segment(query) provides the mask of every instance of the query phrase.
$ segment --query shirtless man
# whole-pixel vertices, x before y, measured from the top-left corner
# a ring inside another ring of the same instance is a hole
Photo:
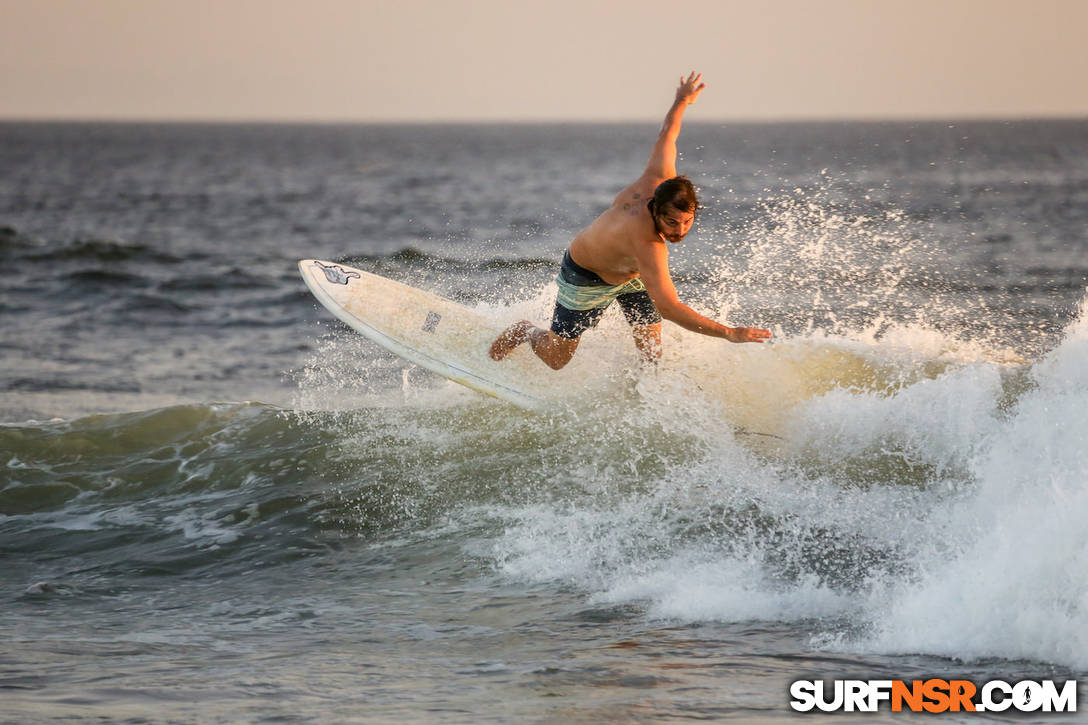
[[[528,321],[516,322],[494,341],[488,355],[500,361],[519,345],[528,341],[536,355],[554,370],[564,367],[573,357],[583,332],[595,326],[612,301],[618,301],[632,330],[636,347],[648,361],[660,358],[662,317],[691,331],[736,342],[762,342],[772,336],[768,329],[727,327],[696,312],[679,300],[668,269],[668,243],[679,243],[691,229],[698,206],[694,188],[686,177],[676,175],[677,141],[685,108],[696,100],[704,88],[701,74],[691,73],[685,80],[683,76],[643,174],[616,197],[610,208],[576,236],[564,258],[557,282],[559,290],[550,331],[538,328]]]

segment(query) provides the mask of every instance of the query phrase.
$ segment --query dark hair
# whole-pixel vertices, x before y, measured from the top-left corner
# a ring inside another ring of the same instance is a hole
[[[656,214],[664,211],[667,206],[671,206],[679,211],[694,213],[700,208],[694,186],[687,177],[681,175],[669,179],[658,185],[652,198],[648,203],[651,214]]]

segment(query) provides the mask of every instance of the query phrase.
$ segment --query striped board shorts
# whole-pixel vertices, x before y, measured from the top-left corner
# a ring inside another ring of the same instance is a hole
[[[652,301],[642,281],[637,277],[621,285],[610,285],[593,272],[578,265],[573,261],[568,250],[564,255],[560,272],[556,279],[558,293],[550,331],[569,340],[579,338],[585,331],[597,325],[609,305],[614,301],[618,302],[629,325],[652,325],[661,321],[661,316]]]

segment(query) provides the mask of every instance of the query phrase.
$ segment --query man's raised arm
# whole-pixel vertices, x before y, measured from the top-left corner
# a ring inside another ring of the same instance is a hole
[[[661,179],[668,179],[677,175],[676,165],[677,151],[676,144],[680,131],[683,114],[687,106],[695,102],[706,85],[701,82],[702,74],[693,72],[687,78],[681,77],[674,101],[667,114],[645,170],[644,174]]]

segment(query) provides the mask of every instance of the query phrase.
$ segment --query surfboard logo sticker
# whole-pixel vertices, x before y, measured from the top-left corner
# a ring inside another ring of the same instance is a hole
[[[353,271],[345,271],[340,265],[325,265],[318,261],[313,263],[322,269],[327,279],[330,283],[347,285],[350,278],[361,279],[361,275],[357,272]]]
[[[424,331],[434,333],[441,319],[441,315],[435,312],[431,311],[428,313],[422,329]]]

